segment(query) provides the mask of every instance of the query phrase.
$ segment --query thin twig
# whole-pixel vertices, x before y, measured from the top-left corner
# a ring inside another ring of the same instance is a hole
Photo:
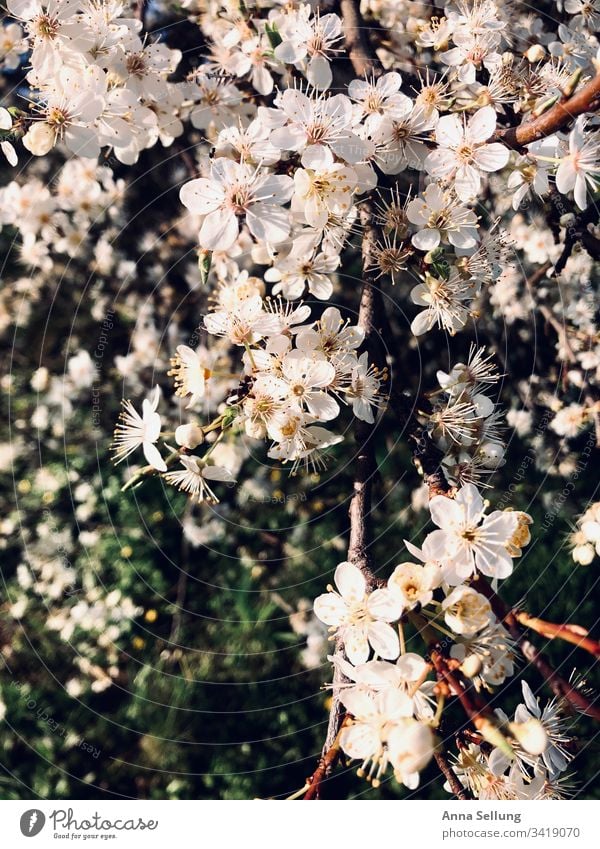
[[[600,74],[597,74],[594,78],[569,98],[556,104],[540,116],[519,126],[498,130],[495,135],[496,140],[511,148],[518,150],[533,142],[549,136],[565,128],[576,118],[580,115],[597,110],[600,105]]]
[[[600,659],[600,642],[590,637],[587,630],[576,624],[562,623],[554,623],[532,616],[524,611],[515,611],[515,616],[518,622],[524,627],[535,631],[544,637],[550,640],[557,638],[573,644]]]
[[[338,760],[341,754],[340,741],[341,731],[343,724],[343,720],[333,742],[322,755],[315,771],[307,780],[308,788],[303,797],[304,800],[318,800],[320,797],[320,790],[322,782],[327,779]]]
[[[545,679],[556,696],[565,700],[580,712],[595,719],[600,721],[600,708],[563,678],[549,663],[538,648],[527,638],[518,621],[515,612],[506,605],[482,576],[477,576],[472,582],[472,586],[489,600],[497,619],[504,624],[513,638],[517,643],[526,659],[534,665]]]
[[[459,800],[466,801],[474,799],[467,789],[462,785],[444,754],[439,751],[435,751],[434,757],[440,770],[445,777],[452,792]]]
[[[347,559],[361,569],[369,587],[374,588],[378,582],[371,567],[369,546],[371,542],[371,501],[372,483],[376,470],[373,436],[374,426],[357,419],[354,432],[358,453],[356,461],[352,498],[349,509],[350,531]],[[367,202],[361,206],[363,283],[357,324],[365,331],[365,348],[371,356],[377,347],[378,312],[382,309],[381,297],[370,269],[373,250],[378,238],[371,204]],[[361,15],[359,4],[356,0],[341,0],[341,6],[346,46],[354,70],[357,75],[380,72],[382,68],[368,40],[368,33]],[[319,785],[330,773],[337,759],[331,759],[329,755],[338,740],[344,713],[339,697],[341,685],[347,682],[339,664],[334,664],[334,673],[332,685],[332,697],[326,738],[319,766],[313,776],[318,775],[318,781],[312,780],[309,793],[304,798],[315,799],[319,797]],[[344,657],[343,640],[337,639],[335,655],[340,658]]]
[[[340,0],[340,9],[343,22],[346,49],[356,76],[378,76],[383,72],[383,68],[369,40],[369,29],[365,24],[360,11],[360,3],[355,0]]]

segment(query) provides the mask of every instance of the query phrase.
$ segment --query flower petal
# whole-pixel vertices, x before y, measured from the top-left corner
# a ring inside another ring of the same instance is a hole
[[[342,598],[336,594],[332,593],[326,593],[317,597],[314,602],[313,609],[316,616],[326,625],[337,627],[343,622],[347,612],[347,607]]]
[[[366,584],[365,579],[360,570],[353,564],[347,561],[339,564],[336,569],[334,577],[335,583],[343,599],[347,602],[356,601],[364,599],[366,592]]]
[[[368,639],[376,654],[385,659],[390,660],[395,660],[398,656],[400,652],[399,639],[397,632],[392,626],[384,622],[374,621],[369,624],[368,629]]]

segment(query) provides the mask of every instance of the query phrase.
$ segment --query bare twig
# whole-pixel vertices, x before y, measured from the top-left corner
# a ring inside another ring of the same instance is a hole
[[[320,790],[322,782],[327,778],[336,764],[341,754],[340,741],[341,730],[343,726],[343,720],[333,742],[323,753],[319,761],[317,768],[310,778],[307,779],[308,788],[303,797],[304,800],[318,800],[320,797]]]
[[[371,498],[372,482],[376,469],[373,438],[374,426],[356,419],[355,438],[358,448],[352,498],[349,509],[350,529],[348,560],[360,568],[368,584],[372,588],[378,584],[371,567],[369,547],[371,540]],[[370,272],[373,250],[378,238],[371,205],[367,202],[361,206],[361,222],[363,227],[362,248],[363,283],[357,324],[365,331],[365,346],[371,355],[376,348],[378,313],[381,308],[381,297],[374,278]],[[368,31],[361,16],[359,3],[354,0],[341,0],[341,6],[346,46],[354,71],[357,75],[381,73],[382,67],[368,40]],[[346,680],[338,664],[334,664],[332,699],[326,738],[319,766],[311,781],[311,788],[304,798],[315,799],[319,797],[319,785],[330,773],[337,759],[329,756],[338,740],[343,718],[343,709],[339,699],[340,687]],[[343,642],[337,639],[335,654],[343,658]]]
[[[374,426],[357,419],[355,425],[355,440],[358,447],[352,497],[349,508],[350,532],[347,558],[363,572],[369,589],[375,588],[379,582],[372,569],[369,548],[371,540],[371,503],[372,483],[376,470],[373,436]],[[380,297],[373,278],[368,270],[373,246],[377,235],[373,222],[371,206],[367,203],[361,207],[361,221],[363,225],[362,252],[363,274],[363,286],[357,324],[365,331],[365,346],[371,353],[377,349],[376,339],[377,333],[376,315],[380,307]],[[334,668],[332,701],[323,756],[329,751],[337,737],[343,713],[339,698],[340,687],[346,680],[338,663]],[[339,638],[336,642],[335,656],[343,657],[343,642]]]
[[[595,657],[600,659],[600,642],[590,637],[587,630],[576,624],[564,623],[554,623],[532,616],[524,611],[515,611],[515,616],[518,622],[524,627],[535,631],[549,640],[556,638],[569,642],[586,651]]]
[[[434,752],[434,757],[440,770],[445,777],[452,792],[459,800],[465,801],[472,800],[473,796],[469,792],[461,783],[455,773],[445,755],[441,751]]]
[[[519,126],[498,130],[494,138],[509,147],[518,150],[535,141],[539,140],[565,128],[579,115],[597,110],[600,105],[600,74],[597,75],[572,96],[557,103],[546,112],[533,120],[525,122]]]
[[[504,602],[494,591],[486,580],[478,575],[472,582],[472,586],[483,595],[487,597],[498,620],[504,623],[513,638],[519,646],[523,654],[538,670],[545,679],[556,696],[565,700],[573,707],[584,714],[600,721],[600,707],[590,700],[581,692],[560,676],[544,657],[542,653],[525,635],[517,619],[515,612],[506,606]]]
[[[342,16],[346,48],[354,71],[358,76],[378,76],[383,72],[383,68],[369,40],[369,29],[365,24],[360,11],[360,3],[355,0],[340,0],[340,10]]]

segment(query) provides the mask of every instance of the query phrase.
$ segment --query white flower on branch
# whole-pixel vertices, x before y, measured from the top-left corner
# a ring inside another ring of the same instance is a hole
[[[129,400],[123,402],[123,410],[115,430],[113,444],[113,449],[117,464],[125,459],[137,448],[142,447],[144,455],[148,463],[158,471],[163,472],[168,469],[155,444],[160,436],[161,426],[161,418],[157,411],[160,395],[160,388],[156,386],[151,398],[143,400],[141,417]]]
[[[587,196],[588,188],[595,192],[600,185],[600,143],[596,137],[585,133],[585,116],[579,116],[569,136],[569,153],[561,160],[556,173],[556,187],[561,193],[566,194],[573,190],[576,205],[582,210],[586,210],[588,203]]]
[[[353,130],[354,118],[351,100],[341,93],[330,97],[323,96],[311,97],[296,89],[286,89],[276,100],[277,105],[283,114],[286,124],[272,132],[270,139],[272,144],[284,150],[301,152],[301,161],[303,166],[315,169],[327,165],[330,160],[327,150],[351,164],[358,163],[365,157],[368,147]]]
[[[434,177],[453,182],[456,194],[463,201],[471,200],[479,193],[481,182],[481,174],[498,171],[507,164],[509,157],[509,150],[503,145],[497,142],[487,143],[488,139],[493,135],[496,127],[496,113],[492,107],[482,107],[468,120],[461,121],[457,115],[444,116],[438,121],[434,136],[439,147],[429,153],[425,163],[428,173]]]
[[[340,735],[340,746],[349,757],[363,761],[357,775],[373,782],[373,787],[378,787],[381,779],[390,764],[397,780],[412,789],[418,786],[420,771],[427,765],[433,754],[434,738],[430,727],[412,718],[413,705],[410,697],[400,690],[387,689],[370,695],[357,687],[341,693],[340,700],[353,718],[349,726],[343,728]]]
[[[221,157],[213,162],[209,178],[198,178],[183,185],[180,191],[181,202],[192,212],[204,216],[199,235],[200,246],[209,250],[226,250],[234,245],[239,233],[239,218],[243,217],[252,235],[260,242],[278,243],[286,239],[290,229],[289,213],[281,207],[291,198],[294,184],[291,178],[284,175],[279,176],[261,172],[260,168],[252,169],[247,165]]]
[[[233,483],[235,479],[229,470],[221,466],[210,464],[194,456],[181,455],[179,459],[184,469],[166,472],[163,476],[166,481],[181,490],[189,494],[191,498],[199,503],[205,501],[217,504],[219,500],[208,482],[217,481],[228,483]]]
[[[347,657],[355,665],[363,663],[368,659],[371,647],[381,658],[394,660],[400,654],[398,634],[389,623],[398,619],[401,613],[401,605],[391,592],[385,589],[378,589],[368,593],[365,577],[353,563],[345,562],[338,565],[335,574],[335,583],[339,592],[334,591],[332,587],[329,592],[318,597],[314,604],[314,611],[318,618],[330,627],[331,631],[342,640]]]
[[[270,13],[270,17],[277,22],[279,34],[282,40],[274,52],[275,57],[282,62],[293,65],[305,75],[309,83],[316,89],[325,90],[331,85],[332,80],[331,59],[342,50],[338,46],[343,38],[342,21],[337,14],[320,15],[317,7],[313,16],[310,4],[304,4],[297,9],[287,8],[285,14]]]
[[[462,249],[469,249],[475,246],[478,238],[477,217],[473,211],[462,205],[450,192],[443,190],[433,182],[424,191],[422,197],[416,198],[408,203],[406,213],[408,220],[421,228],[412,238],[412,244],[420,250],[429,251],[437,247],[443,241]]]
[[[429,549],[433,557],[441,562],[451,563],[466,580],[476,570],[490,577],[507,578],[513,570],[512,558],[509,552],[512,540],[519,526],[518,514],[512,511],[494,511],[486,516],[486,506],[477,488],[470,483],[461,488],[454,499],[441,495],[435,495],[430,502],[431,517],[440,530],[433,531],[427,538]]]
[[[482,595],[471,588],[466,586],[458,586],[441,602],[446,624],[454,633],[462,635],[471,635],[484,629],[494,619],[489,601]]]

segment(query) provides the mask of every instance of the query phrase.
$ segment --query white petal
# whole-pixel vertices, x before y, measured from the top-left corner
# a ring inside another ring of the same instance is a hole
[[[343,621],[347,612],[347,607],[343,600],[337,594],[331,593],[325,593],[315,599],[313,608],[316,616],[327,625],[338,627]]]
[[[426,660],[416,653],[409,652],[402,655],[398,660],[396,665],[404,681],[417,681],[423,674],[427,666]]]
[[[167,466],[164,460],[161,456],[160,453],[155,445],[149,442],[143,442],[143,449],[144,455],[149,464],[153,466],[157,470],[161,472],[167,471]]]
[[[478,110],[469,121],[467,127],[467,136],[469,140],[477,143],[481,143],[485,141],[494,133],[496,125],[496,110],[491,106],[487,106]]]
[[[398,656],[400,652],[399,638],[396,630],[390,625],[384,622],[374,621],[369,624],[368,629],[368,639],[376,654],[385,659],[390,660],[395,660]]]
[[[181,201],[185,207],[195,214],[207,214],[214,211],[220,207],[224,199],[224,195],[220,185],[211,180],[203,178],[199,178],[186,183],[181,187],[179,195]]]
[[[377,589],[368,597],[367,606],[369,612],[373,617],[388,622],[396,621],[400,616],[402,612],[402,605],[395,596],[388,589]]]
[[[438,527],[443,528],[453,527],[460,523],[464,515],[464,511],[455,500],[442,495],[436,495],[429,501],[429,507],[432,520]]]
[[[199,242],[202,247],[210,250],[227,251],[235,242],[239,232],[239,227],[237,218],[233,211],[219,209],[207,215],[204,220],[199,235]]]
[[[492,143],[477,149],[474,153],[473,158],[479,169],[488,172],[493,172],[501,169],[506,166],[509,159],[509,150],[503,145],[499,143]]]
[[[18,163],[18,157],[14,147],[11,142],[6,141],[0,142],[0,146],[7,160],[11,166],[15,167]]]
[[[353,564],[347,561],[339,564],[336,569],[334,577],[335,584],[344,600],[348,602],[364,599],[366,592],[366,584],[365,579],[360,570]]]
[[[375,730],[370,726],[365,724],[357,724],[343,729],[340,736],[340,744],[345,753],[351,758],[361,760],[368,758],[376,753],[380,747],[380,741],[379,736]]]
[[[458,147],[463,139],[463,126],[456,115],[449,115],[441,118],[438,123],[435,132],[435,137],[438,144],[443,147],[453,148]]]
[[[428,173],[436,177],[441,177],[446,176],[452,172],[456,167],[457,163],[456,157],[452,151],[443,148],[439,148],[430,152],[425,159],[425,167]]]
[[[460,199],[465,201],[476,197],[479,191],[481,179],[478,171],[473,167],[469,165],[462,165],[456,172],[454,185],[456,194]]]
[[[434,323],[434,316],[432,312],[428,310],[425,310],[417,315],[411,323],[411,331],[415,336],[419,336],[431,329]]]
[[[208,480],[213,480],[227,482],[235,481],[234,477],[229,470],[223,467],[214,465],[210,465],[205,467],[202,471],[202,476]]]
[[[572,190],[575,184],[575,181],[577,174],[572,160],[570,158],[562,161],[558,168],[556,175],[556,187],[560,193],[565,194]]]
[[[574,189],[574,199],[580,210],[585,210],[587,207],[587,186],[584,174],[578,173],[576,179]]]
[[[358,718],[367,719],[376,715],[376,708],[374,700],[361,689],[357,688],[351,688],[340,693],[340,700],[349,713]]]
[[[301,156],[301,163],[304,168],[312,170],[326,170],[333,165],[334,161],[332,152],[329,148],[321,144],[314,144],[308,146]]]
[[[438,230],[428,229],[424,229],[412,236],[412,243],[418,250],[429,251],[437,247],[441,240],[440,234]]]
[[[332,81],[332,72],[330,62],[324,56],[316,55],[309,62],[306,73],[306,77],[309,83],[316,88],[322,90],[328,89]]]
[[[389,688],[376,697],[376,702],[381,713],[385,714],[389,719],[399,719],[412,716],[413,712],[413,703],[412,699],[407,693],[402,690]]]
[[[511,763],[510,758],[499,749],[497,748],[491,752],[488,762],[489,769],[494,775],[499,776],[503,775],[509,767]]]
[[[338,403],[332,397],[321,391],[311,392],[306,404],[308,411],[320,421],[330,421],[334,419],[338,416],[340,411]]]
[[[512,574],[513,568],[513,563],[512,559],[506,550],[499,547],[495,547],[491,550],[487,550],[477,547],[475,551],[475,564],[478,571],[487,576],[503,579]]]
[[[454,499],[454,503],[462,505],[464,509],[464,514],[468,522],[471,523],[479,519],[484,508],[484,501],[477,487],[473,484],[465,484]],[[460,521],[457,515],[455,521]]]
[[[12,126],[12,118],[9,111],[5,107],[0,107],[0,130],[10,130]]]
[[[347,657],[354,665],[358,665],[367,661],[369,654],[369,644],[366,632],[361,628],[353,627],[347,629],[344,633],[344,647]]]
[[[289,212],[281,207],[264,203],[257,203],[247,212],[246,219],[249,230],[257,240],[269,243],[276,244],[283,241],[288,237],[290,229],[290,217]]]

